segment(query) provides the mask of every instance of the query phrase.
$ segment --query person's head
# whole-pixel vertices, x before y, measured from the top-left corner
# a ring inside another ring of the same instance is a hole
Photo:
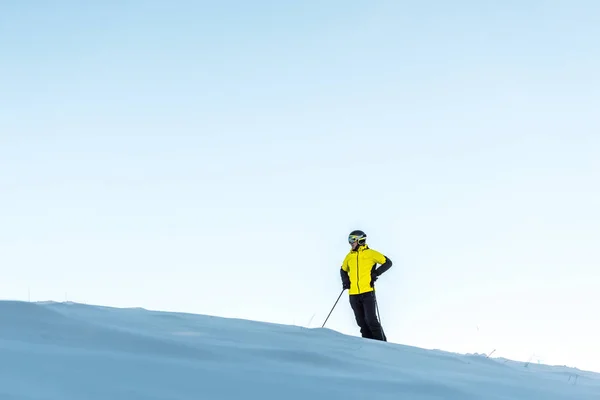
[[[367,235],[362,231],[360,230],[354,230],[349,234],[348,239],[349,242],[352,248],[352,250],[356,250],[360,245],[362,245],[366,244],[366,239]]]

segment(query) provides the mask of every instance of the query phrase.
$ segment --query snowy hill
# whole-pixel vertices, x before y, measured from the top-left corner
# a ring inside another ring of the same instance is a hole
[[[0,400],[72,400],[211,399],[312,399],[370,399],[449,399],[510,399],[579,400],[600,399],[600,374],[565,368],[520,363],[474,355],[461,355],[378,342],[342,335],[328,329],[312,329],[206,316],[59,303],[36,303],[0,301]]]

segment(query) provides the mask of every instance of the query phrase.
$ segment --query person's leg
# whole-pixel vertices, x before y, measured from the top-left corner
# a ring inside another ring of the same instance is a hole
[[[364,338],[372,338],[372,335],[367,323],[365,316],[363,301],[363,295],[350,295],[349,298],[352,310],[353,310],[357,324],[360,328],[361,336]]]
[[[374,292],[370,292],[365,294],[363,301],[364,320],[366,325],[372,334],[372,338],[378,340],[386,341],[381,324],[377,316],[376,305],[376,297]]]

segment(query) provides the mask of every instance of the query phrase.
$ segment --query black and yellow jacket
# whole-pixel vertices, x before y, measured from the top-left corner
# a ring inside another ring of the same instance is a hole
[[[342,281],[346,287],[349,283],[349,294],[352,295],[366,293],[374,290],[373,279],[377,277],[389,269],[392,265],[391,260],[379,252],[369,248],[366,244],[358,247],[356,251],[353,250],[348,253],[342,264],[340,272]],[[377,264],[381,264],[380,268],[376,268]]]

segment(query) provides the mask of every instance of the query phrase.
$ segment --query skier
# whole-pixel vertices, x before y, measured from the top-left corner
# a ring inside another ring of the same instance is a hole
[[[352,248],[343,261],[340,271],[343,289],[349,289],[349,301],[362,336],[364,338],[387,341],[376,312],[376,298],[374,284],[378,277],[392,266],[392,261],[381,253],[369,247],[366,243],[366,234],[360,230],[354,230],[349,235],[348,240]],[[377,268],[377,264],[382,264]]]

